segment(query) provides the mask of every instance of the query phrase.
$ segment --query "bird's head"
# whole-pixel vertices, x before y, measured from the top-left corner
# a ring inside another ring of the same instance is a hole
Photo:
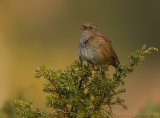
[[[96,24],[90,23],[86,23],[82,25],[81,28],[82,31],[91,31],[96,32],[94,31],[98,30],[98,26],[94,25]]]

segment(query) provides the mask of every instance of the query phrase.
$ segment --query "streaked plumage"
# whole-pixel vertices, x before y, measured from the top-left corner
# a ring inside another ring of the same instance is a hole
[[[111,65],[115,67],[117,67],[119,65],[119,61],[117,56],[111,44],[112,42],[109,38],[104,35],[100,33],[97,26],[91,23],[87,23],[83,25],[82,26],[82,33],[79,44],[80,58],[81,60],[85,60],[89,62],[90,63],[98,65]]]

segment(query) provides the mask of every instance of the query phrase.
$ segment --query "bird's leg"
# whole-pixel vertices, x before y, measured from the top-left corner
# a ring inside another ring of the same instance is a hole
[[[81,69],[83,66],[83,60],[80,55],[79,58]]]
[[[87,62],[87,68],[93,68],[94,66],[94,62],[93,64],[90,60],[86,60]]]

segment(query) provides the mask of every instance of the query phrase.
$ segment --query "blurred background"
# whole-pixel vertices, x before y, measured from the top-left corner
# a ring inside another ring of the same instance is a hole
[[[113,45],[122,64],[126,64],[129,60],[128,55],[132,52],[140,48],[144,44],[156,47],[160,49],[160,1],[156,0],[148,1],[150,0],[96,0],[98,1],[88,0],[21,0],[0,0],[0,107],[2,107],[6,100],[15,98],[20,91],[23,91],[25,95],[34,102],[35,106],[40,107],[44,107],[45,105],[44,101],[45,97],[41,90],[42,89],[43,81],[34,79],[34,70],[40,65],[44,64],[44,65],[58,69],[62,69],[73,62],[76,59],[78,59],[78,44],[81,33],[80,30],[80,25],[86,22],[92,22],[98,25],[103,33],[112,39]],[[157,102],[160,101],[160,53],[155,53],[147,58],[144,64],[137,67],[136,71],[126,78],[126,83],[127,91],[124,97],[128,106],[128,110],[126,111],[119,108],[115,109],[115,117],[120,118],[131,118],[149,101]]]

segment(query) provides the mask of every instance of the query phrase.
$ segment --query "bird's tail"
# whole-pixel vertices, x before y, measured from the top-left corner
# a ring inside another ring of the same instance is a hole
[[[114,66],[115,68],[119,68],[118,67],[120,64],[120,62],[117,56],[115,55],[113,59],[112,66]]]

